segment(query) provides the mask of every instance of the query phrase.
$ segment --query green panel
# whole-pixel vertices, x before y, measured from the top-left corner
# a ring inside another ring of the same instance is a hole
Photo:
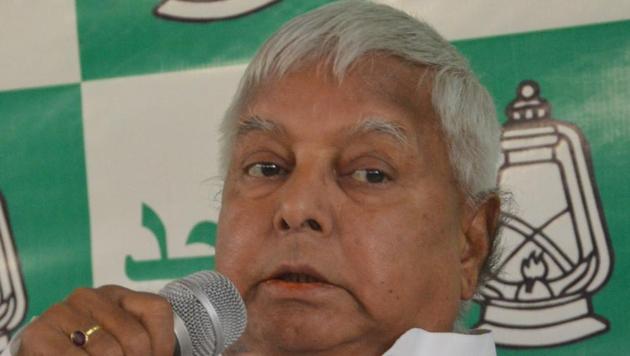
[[[81,108],[80,86],[76,85],[0,93],[0,190],[6,199],[9,218],[27,290],[28,302],[28,314],[25,320],[40,313],[52,304],[64,299],[71,290],[79,286],[92,286],[90,235]]]
[[[122,0],[110,1],[87,0],[76,2],[77,10],[82,76],[83,80],[189,69],[246,62],[266,39],[288,19],[333,0],[283,0],[273,5],[239,18],[205,22],[185,22],[165,19],[154,15],[153,10],[160,0]]]
[[[470,60],[472,65],[494,97],[501,120],[505,120],[504,108],[515,96],[516,87],[521,80],[532,79],[540,82],[541,94],[552,104],[552,117],[570,122],[581,128],[591,147],[595,176],[604,210],[614,255],[614,268],[611,279],[593,298],[594,312],[610,321],[610,332],[573,344],[561,347],[533,350],[500,349],[499,355],[543,354],[548,355],[616,355],[625,354],[630,343],[630,325],[627,321],[628,315],[627,298],[630,282],[630,275],[624,271],[630,271],[630,228],[628,221],[627,203],[630,199],[630,187],[627,183],[627,177],[630,173],[630,161],[627,156],[630,144],[630,51],[630,21],[598,25],[459,42],[454,43]],[[473,308],[468,322],[473,323],[477,320],[478,308]]]

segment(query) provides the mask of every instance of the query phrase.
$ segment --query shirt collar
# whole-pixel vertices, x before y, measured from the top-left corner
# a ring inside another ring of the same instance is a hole
[[[475,330],[474,333],[466,334],[447,332],[430,332],[417,328],[413,328],[404,333],[383,356],[422,356],[426,355],[435,356],[457,356],[461,355],[474,356],[496,356],[495,344],[491,332],[483,330]]]

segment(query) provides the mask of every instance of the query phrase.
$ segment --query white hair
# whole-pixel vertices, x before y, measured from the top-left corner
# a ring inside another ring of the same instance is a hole
[[[364,1],[340,1],[322,7],[298,17],[286,24],[265,43],[248,66],[222,124],[222,170],[226,174],[238,119],[254,91],[264,82],[282,77],[285,73],[309,61],[322,59],[329,63],[335,76],[340,79],[356,61],[369,54],[380,53],[399,58],[405,62],[428,67],[433,74],[432,103],[441,120],[441,126],[448,145],[450,162],[462,190],[473,200],[486,192],[495,190],[499,147],[499,135],[500,131],[491,97],[472,72],[465,58],[430,26],[403,12],[385,5]]]

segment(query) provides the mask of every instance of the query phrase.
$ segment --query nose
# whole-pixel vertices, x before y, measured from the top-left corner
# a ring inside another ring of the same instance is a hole
[[[294,169],[278,191],[278,200],[277,207],[274,217],[274,228],[283,234],[289,234],[293,232],[310,232],[320,236],[329,236],[333,228],[334,222],[334,216],[333,205],[334,193],[329,190],[331,183],[324,172],[319,172],[315,169]]]

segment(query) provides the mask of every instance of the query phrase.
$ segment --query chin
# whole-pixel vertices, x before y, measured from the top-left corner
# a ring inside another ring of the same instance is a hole
[[[303,354],[315,353],[334,349],[343,346],[361,338],[361,331],[359,327],[347,323],[348,318],[317,313],[309,308],[292,307],[276,312],[253,315],[249,322],[247,337],[265,344],[261,349],[276,350],[269,354]]]

